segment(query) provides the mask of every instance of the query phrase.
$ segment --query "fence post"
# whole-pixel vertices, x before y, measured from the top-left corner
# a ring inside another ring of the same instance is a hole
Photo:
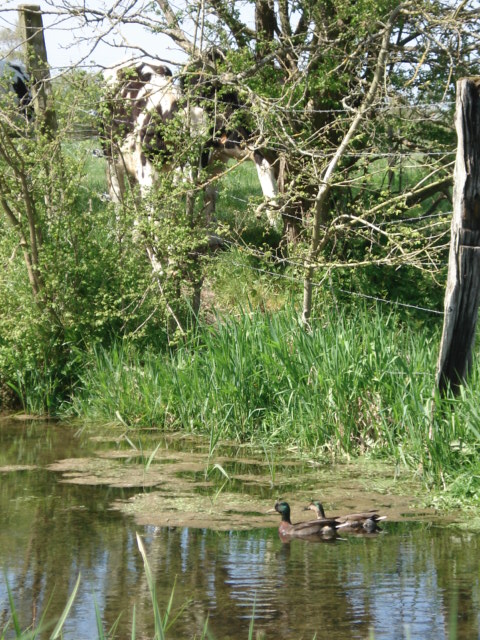
[[[449,387],[455,393],[467,377],[472,364],[472,357],[480,296],[480,78],[463,78],[457,82],[456,116],[455,118],[458,142],[454,176],[453,210],[447,284],[446,286],[444,323],[436,374],[436,384],[441,394],[445,393]]]
[[[36,114],[48,134],[53,135],[57,129],[56,113],[53,107],[50,86],[50,77],[44,35],[42,16],[40,6],[34,5],[20,5],[18,8],[20,29],[26,52],[25,58],[28,72],[33,81],[32,85],[33,105]]]

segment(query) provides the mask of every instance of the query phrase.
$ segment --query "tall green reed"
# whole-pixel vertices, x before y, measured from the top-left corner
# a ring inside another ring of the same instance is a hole
[[[190,342],[169,353],[139,352],[127,343],[118,343],[109,351],[94,350],[90,353],[71,407],[74,414],[96,420],[112,420],[119,416],[131,427],[148,424],[163,429],[182,429],[208,435],[213,450],[221,438],[256,443],[266,447],[293,445],[308,453],[330,452],[349,455],[363,453],[378,456],[388,456],[421,472],[433,482],[446,484],[445,478],[460,472],[465,462],[472,468],[473,456],[480,444],[480,432],[474,386],[479,374],[474,370],[472,381],[459,398],[432,401],[440,325],[405,324],[394,312],[386,314],[377,308],[359,307],[356,312],[344,316],[327,312],[306,333],[292,307],[273,314],[242,312],[237,317],[219,318],[214,324],[201,326]]]

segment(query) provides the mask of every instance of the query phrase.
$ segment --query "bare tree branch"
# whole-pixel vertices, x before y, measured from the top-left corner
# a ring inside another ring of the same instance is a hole
[[[184,31],[181,28],[179,24],[175,13],[167,0],[154,0],[161,10],[167,22],[168,28],[163,32],[170,36],[189,56],[195,56],[195,48],[192,42],[186,38]]]

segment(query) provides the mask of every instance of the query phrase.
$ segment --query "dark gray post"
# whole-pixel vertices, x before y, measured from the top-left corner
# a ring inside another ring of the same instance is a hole
[[[454,179],[453,212],[447,284],[445,298],[445,311],[443,331],[437,368],[436,385],[443,395],[449,387],[456,393],[468,375],[471,366],[480,297],[480,78],[465,78],[457,81],[456,124],[458,143]]]
[[[25,58],[28,72],[33,81],[32,90],[35,113],[49,134],[54,134],[57,129],[57,123],[55,111],[52,104],[50,88],[50,75],[44,36],[42,15],[40,6],[34,5],[20,5],[18,8],[20,29],[26,52]]]

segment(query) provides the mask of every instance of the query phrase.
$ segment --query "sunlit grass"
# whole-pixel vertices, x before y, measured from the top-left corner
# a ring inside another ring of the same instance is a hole
[[[480,442],[479,415],[475,394],[478,371],[474,371],[471,383],[457,400],[433,401],[434,381],[440,326],[413,328],[400,321],[396,314],[385,314],[377,309],[359,308],[355,314],[340,316],[328,313],[313,325],[311,333],[304,330],[294,309],[290,308],[274,314],[247,312],[203,327],[190,342],[169,355],[140,351],[124,343],[117,343],[111,350],[93,350],[84,365],[80,384],[73,397],[69,413],[93,420],[122,420],[130,427],[149,425],[164,430],[184,430],[207,435],[214,444],[223,439],[255,443],[269,450],[281,446],[295,447],[300,454],[325,457],[365,455],[391,459],[420,473],[426,482],[453,489],[459,497],[477,499],[477,454]],[[454,478],[460,474],[469,474],[469,483],[457,484]]]

